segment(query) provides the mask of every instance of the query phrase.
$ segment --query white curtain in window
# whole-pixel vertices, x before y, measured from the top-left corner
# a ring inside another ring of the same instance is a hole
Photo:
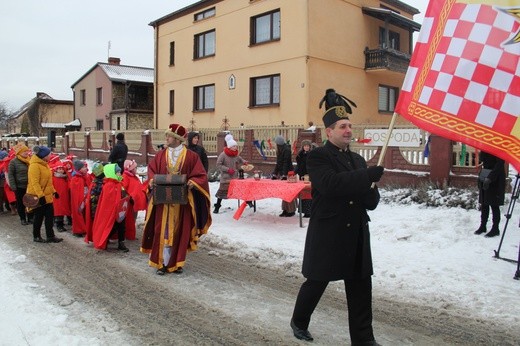
[[[256,42],[263,42],[271,40],[270,35],[270,16],[263,16],[256,19]]]
[[[280,103],[280,78],[279,76],[275,76],[274,78],[273,76],[273,89],[272,93],[273,97],[273,103]]]
[[[204,97],[205,103],[204,108],[207,109],[214,109],[215,101],[214,97],[215,91],[214,86],[208,86],[204,88]]]
[[[206,34],[205,37],[205,42],[206,48],[204,56],[205,55],[211,55],[215,54],[215,31],[213,31],[211,32]]]
[[[260,79],[256,79],[255,83],[256,97],[256,103],[257,105],[268,104],[270,103],[270,79],[268,78],[258,78]]]
[[[273,39],[279,39],[280,37],[280,12],[276,12],[272,14],[273,18]]]

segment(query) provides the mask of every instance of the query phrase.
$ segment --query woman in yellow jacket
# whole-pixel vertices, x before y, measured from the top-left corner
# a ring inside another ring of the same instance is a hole
[[[53,198],[59,198],[54,188],[52,180],[52,173],[48,165],[48,161],[50,157],[51,150],[45,146],[35,146],[33,149],[33,156],[31,157],[28,172],[28,178],[27,193],[39,196],[39,206],[33,210],[34,215],[33,224],[33,232],[34,242],[45,243],[60,243],[63,239],[55,236],[53,227],[54,221]],[[46,239],[41,238],[40,228],[45,219]]]

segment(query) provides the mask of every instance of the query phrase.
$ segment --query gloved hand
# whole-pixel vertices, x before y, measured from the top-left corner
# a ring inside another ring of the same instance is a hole
[[[227,173],[231,175],[232,177],[235,173],[235,170],[233,168],[229,168],[227,171]]]
[[[488,189],[491,182],[492,181],[488,178],[484,178],[486,179],[483,182],[482,188],[483,190],[487,190]]]
[[[372,166],[367,168],[367,172],[368,176],[370,182],[378,182],[383,174],[384,170],[384,167],[380,166]]]
[[[59,194],[57,192],[53,192],[55,193],[53,194],[55,199],[59,199]]]
[[[281,180],[287,180],[287,176],[283,176],[282,175]]]
[[[245,166],[247,166],[249,164],[248,161],[244,161],[243,164]]]
[[[46,204],[46,200],[45,197],[41,197],[39,200],[39,205],[43,206],[44,205]]]

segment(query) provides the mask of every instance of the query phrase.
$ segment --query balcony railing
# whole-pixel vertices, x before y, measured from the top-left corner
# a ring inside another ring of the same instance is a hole
[[[409,65],[411,56],[409,54],[391,49],[375,49],[371,50],[366,47],[364,52],[365,56],[365,70],[370,70],[385,69],[397,72],[406,73],[407,69]]]

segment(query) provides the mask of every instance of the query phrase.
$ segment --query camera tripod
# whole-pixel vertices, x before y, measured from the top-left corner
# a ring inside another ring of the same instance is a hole
[[[498,249],[494,250],[495,256],[493,257],[500,259],[513,263],[517,263],[517,269],[514,278],[516,280],[520,280],[520,243],[519,246],[518,260],[500,257],[500,251],[506,232],[508,224],[513,212],[515,204],[519,197],[520,191],[520,174],[517,174],[516,177],[512,192],[511,202],[510,203],[507,212],[505,216],[506,217],[506,221],[502,235],[500,241]]]

